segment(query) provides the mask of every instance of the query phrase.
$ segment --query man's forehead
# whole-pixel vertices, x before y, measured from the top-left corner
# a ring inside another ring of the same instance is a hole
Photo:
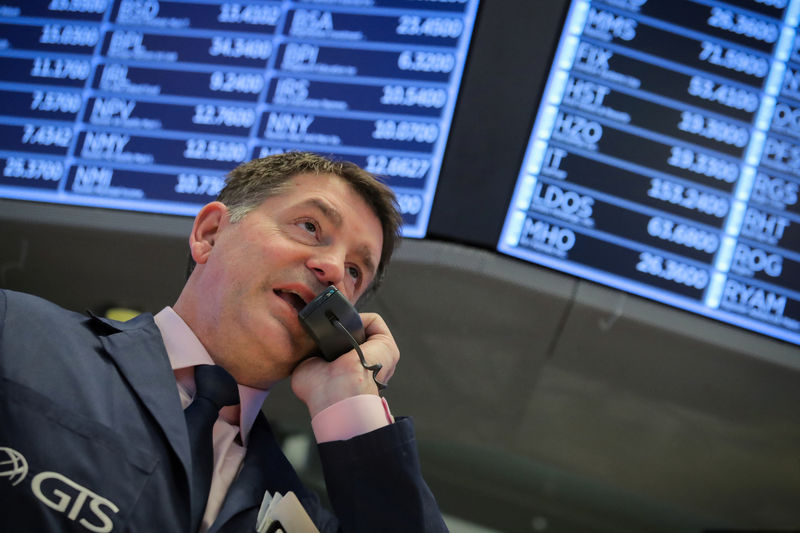
[[[274,192],[270,197],[290,197],[295,198],[299,201],[306,197],[317,196],[339,195],[338,193],[352,194],[366,204],[366,201],[357,190],[353,187],[351,183],[344,178],[335,174],[300,173],[292,176],[286,179]]]
[[[301,174],[290,177],[273,197],[284,201],[284,205],[288,207],[298,206],[302,207],[315,208],[338,224],[342,223],[347,212],[346,207],[352,204],[352,199],[345,196],[352,196],[366,205],[366,201],[361,196],[345,179],[333,174]]]

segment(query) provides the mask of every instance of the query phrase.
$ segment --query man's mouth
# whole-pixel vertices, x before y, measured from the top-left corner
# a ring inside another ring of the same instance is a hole
[[[297,292],[289,290],[281,289],[275,289],[274,292],[282,299],[288,303],[295,308],[298,312],[305,307],[307,302]]]

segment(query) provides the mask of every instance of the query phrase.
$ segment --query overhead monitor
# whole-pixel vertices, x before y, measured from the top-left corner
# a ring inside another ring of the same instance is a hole
[[[608,0],[604,1],[572,0],[497,248],[511,255],[800,345],[800,41],[796,38],[800,0]]]
[[[0,197],[191,216],[221,189],[226,171],[253,158],[294,149],[307,150],[352,161],[385,178],[397,194],[404,221],[404,236],[423,237],[426,228],[479,1],[475,0],[310,0],[305,2],[192,0],[5,0],[0,5]]]

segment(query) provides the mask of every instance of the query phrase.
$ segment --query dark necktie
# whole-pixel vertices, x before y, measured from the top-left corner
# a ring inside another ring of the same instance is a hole
[[[237,384],[233,377],[220,366],[210,365],[197,365],[195,369],[196,394],[191,404],[184,410],[192,453],[191,528],[192,533],[197,531],[201,522],[208,498],[213,470],[213,427],[222,407],[237,404],[239,400]]]

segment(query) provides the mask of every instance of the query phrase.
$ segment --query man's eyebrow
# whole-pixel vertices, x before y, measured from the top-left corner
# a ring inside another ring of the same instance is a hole
[[[310,206],[319,210],[324,217],[328,218],[333,225],[338,228],[343,224],[343,216],[336,208],[325,201],[318,198],[311,198],[300,204]],[[369,248],[366,244],[361,244],[355,252],[360,257],[364,267],[373,277],[376,273],[376,267],[372,258],[372,254]]]
[[[332,224],[338,228],[342,224],[343,218],[340,212],[334,207],[328,203],[318,198],[311,198],[302,203],[301,205],[305,205],[317,208]]]

